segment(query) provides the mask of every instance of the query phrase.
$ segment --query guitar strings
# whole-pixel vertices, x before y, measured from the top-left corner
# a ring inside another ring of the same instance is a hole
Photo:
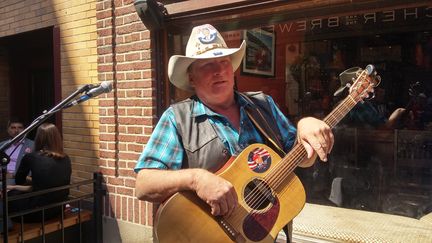
[[[276,166],[272,168],[266,176],[256,186],[244,199],[243,202],[253,209],[260,205],[270,196],[272,196],[272,191],[266,189],[268,184],[270,188],[276,188],[287,178],[282,175],[290,174],[297,166],[307,155],[306,151],[300,143],[295,145],[291,152],[280,161]],[[353,98],[349,96],[342,102],[338,105],[334,112],[333,112],[324,119],[332,128],[341,118],[343,113],[346,114],[356,103]],[[228,221],[233,225],[237,225],[237,227],[240,227],[241,219],[244,216],[234,212],[231,216]],[[332,114],[339,114],[337,117]],[[343,112],[339,112],[340,109]]]
[[[295,167],[302,161],[307,154],[303,147],[304,146],[297,146],[293,148],[292,153],[290,153],[278,163],[275,167],[271,169],[269,173],[264,177],[263,182],[259,183],[263,185],[257,185],[257,189],[249,194],[250,196],[245,198],[246,202],[252,202],[252,208],[257,206],[261,204],[269,195],[270,197],[271,192],[265,193],[263,198],[259,196],[263,194],[259,192],[265,187],[264,183],[269,185],[272,188],[276,188],[286,179],[282,176],[285,174],[290,174]],[[336,121],[340,119],[330,115],[327,122],[331,125]],[[342,110],[347,110],[347,104],[350,100],[348,99],[339,106],[345,108]],[[287,160],[292,162],[286,167],[285,168]],[[256,201],[258,196],[259,201]],[[267,192],[268,190],[263,189]]]
[[[272,196],[273,192],[267,188],[269,187],[274,190],[278,188],[287,177],[283,175],[290,175],[300,162],[302,162],[307,155],[306,151],[300,143],[295,145],[291,152],[286,156],[273,168],[269,172],[252,190],[243,200],[243,202],[253,209],[264,203],[267,198]],[[359,102],[350,94],[347,98],[342,101],[324,120],[328,125],[332,128]],[[243,217],[235,211],[228,220],[233,224],[235,224],[239,227],[238,223],[241,223],[238,217]],[[357,80],[365,77],[365,69],[359,76]]]
[[[293,148],[294,151],[287,156],[274,168],[264,177],[264,182],[268,181],[267,184],[272,188],[276,188],[286,179],[280,175],[286,173],[290,174],[295,167],[297,167],[298,163],[301,162],[305,155],[304,150],[296,148]],[[338,123],[343,117],[357,102],[349,95],[335,110],[335,112],[330,113],[325,119],[326,123],[327,123],[332,127]],[[294,163],[288,163],[288,167],[280,169],[279,166],[284,166],[287,159],[291,161],[292,158],[288,157],[294,157]],[[253,202],[256,201],[256,197],[259,197],[259,192],[255,193],[251,193],[252,195],[250,200]],[[269,197],[268,192],[266,196],[260,198],[262,199],[257,202],[259,206],[268,195]],[[365,75],[365,70],[359,75],[362,79]],[[336,117],[332,114],[340,114]],[[247,202],[250,198],[245,198]],[[340,113],[339,110],[343,110]],[[275,182],[273,178],[276,178]],[[274,173],[275,169],[277,171]],[[275,176],[272,175],[275,174]]]

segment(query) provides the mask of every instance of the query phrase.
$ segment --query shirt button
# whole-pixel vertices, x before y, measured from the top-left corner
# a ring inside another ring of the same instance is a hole
[[[222,153],[225,155],[229,152],[228,151],[227,149],[223,149]]]

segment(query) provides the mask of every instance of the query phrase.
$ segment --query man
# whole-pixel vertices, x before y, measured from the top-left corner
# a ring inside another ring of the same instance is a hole
[[[16,142],[6,149],[5,153],[10,156],[10,161],[7,167],[8,179],[14,179],[16,171],[19,167],[22,158],[25,154],[33,151],[33,146],[34,142],[31,140],[26,138]],[[0,143],[0,147],[2,145],[19,134],[24,130],[24,123],[20,120],[16,118],[12,118],[8,121],[7,128],[7,132],[10,138]],[[8,180],[12,183],[7,184],[15,184],[13,180]]]
[[[397,127],[399,121],[402,117],[406,110],[405,108],[396,108],[390,115],[385,98],[385,89],[381,87],[374,87],[374,96],[372,100],[366,100],[356,105],[344,118],[341,122],[341,124],[345,124],[356,127],[383,129],[393,129]],[[349,88],[348,88],[357,78],[363,70],[359,67],[353,67],[346,70],[339,75],[341,86],[335,91],[334,96],[343,98],[348,94]]]
[[[239,67],[245,52],[245,42],[238,48],[228,48],[218,31],[212,26],[207,24],[193,28],[192,32],[186,47],[186,56],[175,55],[170,58],[168,68],[168,74],[171,82],[176,86],[181,89],[195,92],[195,96],[168,108],[161,117],[134,170],[138,173],[136,183],[136,194],[139,199],[154,202],[161,202],[177,192],[185,190],[195,191],[198,196],[211,207],[211,214],[216,215],[229,216],[238,204],[238,198],[232,184],[224,179],[213,174],[232,156],[238,155],[244,148],[253,143],[265,143],[266,139],[262,137],[245,112],[245,108],[248,104],[247,100],[234,90],[234,71]],[[310,159],[315,153],[325,162],[333,144],[333,135],[328,125],[321,121],[314,118],[304,118],[298,124],[297,140],[304,145]],[[277,128],[283,149],[288,152],[296,141],[296,130],[277,107],[271,97],[262,95],[264,102],[268,104],[268,109],[263,110],[272,120]],[[202,39],[203,33],[210,33],[210,38]],[[302,165],[311,166],[311,162]]]

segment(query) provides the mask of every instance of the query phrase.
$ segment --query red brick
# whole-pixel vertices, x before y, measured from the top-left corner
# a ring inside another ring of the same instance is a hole
[[[149,226],[153,226],[153,204],[148,202],[145,204],[147,204],[147,208],[149,213],[148,213],[147,217],[148,223]]]
[[[110,29],[98,29],[97,32],[98,36],[102,37],[105,36],[112,36],[112,30]]]
[[[114,68],[112,64],[105,65],[99,64],[98,67],[98,71],[101,72],[111,72],[115,69]]]
[[[147,225],[147,219],[146,202],[144,201],[139,201],[140,207],[140,212],[141,220],[140,218],[141,224],[146,225]]]
[[[108,183],[112,185],[119,185],[123,186],[124,184],[124,179],[120,178],[110,177],[108,177]]]
[[[102,174],[107,175],[114,176],[115,174],[115,173],[114,169],[110,168],[101,168],[100,170]]]
[[[136,42],[142,40],[141,37],[140,33],[132,33],[132,34],[125,36],[125,42],[127,43]],[[136,15],[137,17],[138,19],[138,15]],[[133,16],[135,16],[134,14]]]
[[[124,17],[116,17],[115,21],[115,25],[118,26],[120,26],[124,24]]]
[[[139,137],[138,137],[136,142],[142,144],[147,144],[147,143],[149,139],[149,137],[145,136],[141,136]]]
[[[122,197],[122,220],[126,220],[125,221],[127,220],[127,212],[128,210],[127,199],[126,197]]]
[[[120,152],[119,155],[119,159],[124,160],[132,160],[136,161],[139,157],[139,155],[134,153],[132,153]]]
[[[154,111],[154,109],[146,109],[142,110],[144,111],[144,116],[152,116]],[[148,130],[148,128],[143,128],[146,130]]]
[[[126,199],[128,200],[127,215],[128,215],[127,219],[129,222],[133,222],[134,208],[133,203],[133,199],[131,198]]]
[[[129,188],[122,187],[118,187],[117,189],[117,193],[120,194],[128,196],[135,196],[134,193],[133,189]]]
[[[121,210],[122,208],[121,197],[117,195],[114,197],[116,198],[115,211],[115,218],[120,219],[121,217]]]
[[[115,140],[115,136],[112,134],[100,134],[99,137],[100,140],[109,141],[113,141]]]
[[[130,169],[134,169],[136,165],[135,159],[134,162],[129,162],[127,163],[127,167],[126,168]],[[142,151],[138,154],[137,161],[139,157],[139,155],[140,155]]]
[[[130,61],[139,60],[141,55],[139,54],[141,53],[134,53],[130,54],[127,54],[125,55],[126,59],[126,61]]]
[[[129,81],[130,80],[137,79],[141,79],[141,71],[136,72],[128,73],[127,72],[126,77]]]
[[[96,13],[96,17],[98,20],[103,19],[110,17],[112,17],[112,13],[111,9],[106,9],[108,10],[101,11],[97,11]]]
[[[140,205],[140,203],[138,199],[134,199],[133,201],[134,207],[134,218],[133,222],[139,224],[137,223],[141,223],[139,221],[139,217],[141,213],[139,205]]]
[[[128,127],[127,130],[129,134],[142,134],[143,130],[142,127]]]
[[[119,169],[118,172],[120,176],[134,177],[133,178],[136,176],[134,171],[129,169]]]
[[[136,11],[133,5],[129,5],[129,6],[118,8],[116,8],[115,13],[115,14],[117,17],[131,13],[135,13]],[[118,0],[120,1],[122,0]]]
[[[129,108],[127,109],[126,110],[126,115],[131,116],[141,116],[145,113],[143,113],[143,109],[141,108]]]
[[[130,151],[133,151],[141,153],[143,151],[143,147],[142,145],[134,144],[128,144],[127,148],[129,152]]]
[[[134,179],[125,179],[125,186],[132,188],[135,188],[136,180]]]

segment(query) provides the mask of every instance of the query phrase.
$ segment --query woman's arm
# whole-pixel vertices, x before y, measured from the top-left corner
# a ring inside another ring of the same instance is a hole
[[[16,190],[24,192],[31,192],[32,190],[32,186],[30,185],[25,186],[23,185],[7,185],[7,189],[8,191],[12,190]]]

